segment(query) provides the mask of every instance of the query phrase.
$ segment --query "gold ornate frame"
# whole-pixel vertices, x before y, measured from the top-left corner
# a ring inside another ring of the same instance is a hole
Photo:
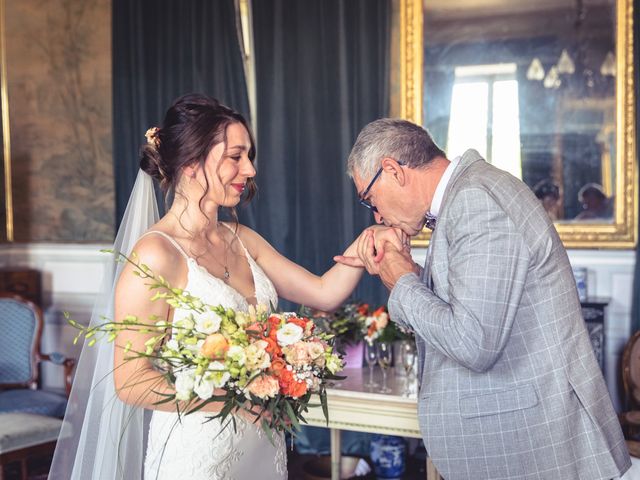
[[[5,33],[5,0],[0,0],[0,101],[3,148],[3,163],[4,177],[6,230],[5,231],[7,241],[12,242],[14,238],[12,180],[11,157],[11,144],[9,116],[8,91]]]
[[[616,65],[618,74],[616,78],[616,167],[617,171],[615,191],[615,217],[612,223],[555,223],[556,228],[566,248],[595,248],[626,249],[635,247],[637,239],[638,201],[638,178],[636,150],[635,99],[633,32],[633,0],[617,0]],[[402,117],[422,125],[423,73],[423,15],[422,0],[400,0],[400,113]],[[426,230],[411,241],[414,247],[424,247],[429,243],[430,233]]]

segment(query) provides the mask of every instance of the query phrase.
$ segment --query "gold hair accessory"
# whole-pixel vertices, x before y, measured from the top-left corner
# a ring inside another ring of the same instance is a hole
[[[158,148],[160,141],[160,140],[157,135],[159,128],[157,127],[151,127],[146,131],[145,136],[146,139],[148,144],[152,145],[156,148]]]

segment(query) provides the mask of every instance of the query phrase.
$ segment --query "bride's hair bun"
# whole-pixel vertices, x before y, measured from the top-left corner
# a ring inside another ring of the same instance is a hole
[[[148,129],[145,135],[147,142],[140,148],[140,168],[160,183],[161,187],[165,188],[171,182],[171,178],[167,174],[167,169],[168,165],[163,165],[164,161],[161,151],[161,130],[157,127],[153,127]]]
[[[175,190],[184,167],[193,166],[198,164],[203,165],[210,151],[215,145],[226,142],[226,130],[229,125],[236,123],[243,125],[249,133],[251,144],[248,156],[253,163],[255,156],[255,145],[248,123],[241,114],[222,104],[214,98],[200,94],[187,94],[177,99],[167,111],[161,127],[151,127],[146,133],[147,142],[140,148],[140,168],[160,182],[161,188],[166,192],[171,189]],[[255,185],[252,179],[247,180],[248,199],[252,197],[255,191]]]

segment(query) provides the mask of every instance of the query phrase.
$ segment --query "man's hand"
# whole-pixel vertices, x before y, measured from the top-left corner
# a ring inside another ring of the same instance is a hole
[[[355,242],[357,255],[341,255],[334,257],[334,261],[350,266],[357,267],[365,267],[370,274],[374,275],[378,274],[377,263],[381,260],[384,255],[384,244],[388,242],[396,246],[397,249],[409,251],[409,237],[399,229],[377,225],[366,228]]]
[[[412,259],[410,252],[397,249],[394,244],[388,242],[383,245],[384,251],[382,259],[377,263],[378,273],[383,284],[391,291],[400,277],[407,273],[420,273],[420,269]]]

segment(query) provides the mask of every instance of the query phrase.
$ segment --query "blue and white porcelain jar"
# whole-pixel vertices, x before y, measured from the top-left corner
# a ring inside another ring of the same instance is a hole
[[[373,434],[371,440],[370,455],[377,478],[387,480],[400,479],[404,473],[406,468],[405,460],[406,448],[405,440],[401,437],[376,434]]]

